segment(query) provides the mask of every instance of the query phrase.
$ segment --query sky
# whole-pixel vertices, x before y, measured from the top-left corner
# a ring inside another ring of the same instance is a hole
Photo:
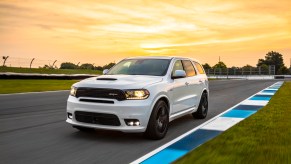
[[[219,57],[228,66],[243,66],[247,64],[255,66],[259,58],[263,58],[268,51],[276,51],[283,54],[285,63],[289,68],[291,55],[291,0],[258,0],[254,1],[236,0],[209,0],[204,1],[182,0],[88,0],[84,1],[76,0],[0,0],[0,56],[10,56],[11,61],[14,58],[26,60],[33,58],[47,60],[69,61],[75,63],[93,63],[97,65],[103,65],[112,62],[117,62],[123,58],[135,56],[179,56],[190,57],[198,60],[202,63],[208,63],[212,66],[218,62]]]

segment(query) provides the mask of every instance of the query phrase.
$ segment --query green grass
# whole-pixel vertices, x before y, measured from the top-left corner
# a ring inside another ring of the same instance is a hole
[[[60,90],[69,90],[72,84],[76,83],[78,81],[76,80],[0,80],[0,94],[16,93],[29,92],[51,91]]]
[[[53,69],[35,68],[25,68],[9,67],[5,67],[1,66],[0,68],[0,72],[7,72],[24,73],[33,73],[50,74],[102,74],[102,72],[98,70],[94,70],[80,69]]]
[[[223,164],[228,163],[267,163],[291,163],[291,82],[285,82],[279,91],[273,96],[268,105],[261,109],[255,114],[239,123],[217,137],[194,150],[176,162],[177,164],[186,163],[219,163]]]

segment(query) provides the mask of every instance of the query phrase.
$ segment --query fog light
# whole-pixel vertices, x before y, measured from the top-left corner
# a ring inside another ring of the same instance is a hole
[[[66,113],[68,114],[68,118],[70,119],[74,118],[73,117],[72,113]]]
[[[128,124],[129,126],[133,126],[134,124],[131,120]]]
[[[125,119],[125,122],[127,126],[139,126],[140,124],[139,120],[135,119]]]

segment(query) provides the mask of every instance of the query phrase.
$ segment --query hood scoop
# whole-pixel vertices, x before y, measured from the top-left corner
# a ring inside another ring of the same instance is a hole
[[[101,80],[110,81],[114,81],[118,79],[115,78],[98,78],[95,80]]]

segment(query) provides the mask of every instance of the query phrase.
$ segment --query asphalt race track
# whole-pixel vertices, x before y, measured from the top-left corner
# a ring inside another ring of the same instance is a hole
[[[193,119],[191,115],[181,118],[170,123],[168,134],[163,140],[155,141],[145,139],[141,134],[128,134],[120,132],[97,130],[95,132],[85,133],[78,131],[65,122],[66,116],[66,101],[69,91],[6,95],[0,95],[0,163],[72,163],[84,163],[88,164],[95,163],[117,163],[119,164],[131,162],[184,133],[208,120],[259,91],[277,82],[273,80],[240,80],[218,81],[210,81],[210,104],[207,119],[201,120]]]

